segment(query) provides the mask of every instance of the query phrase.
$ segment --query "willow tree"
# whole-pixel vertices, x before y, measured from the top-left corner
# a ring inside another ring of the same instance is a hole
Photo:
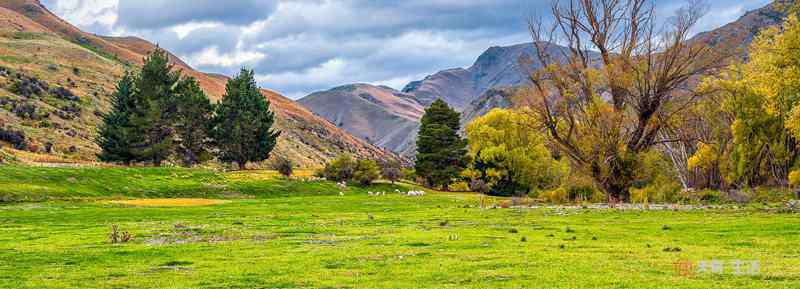
[[[619,201],[627,201],[643,154],[662,142],[674,141],[658,137],[661,131],[670,125],[670,120],[692,105],[701,96],[690,89],[692,81],[716,67],[722,58],[705,44],[688,41],[692,29],[705,12],[705,5],[698,1],[691,1],[662,26],[657,20],[653,1],[641,0],[565,0],[554,2],[551,7],[553,18],[552,25],[539,21],[530,21],[530,30],[536,50],[535,57],[545,67],[531,74],[532,88],[524,98],[543,125],[551,142],[580,169],[591,175],[597,187],[605,192],[610,204]],[[559,49],[554,43],[566,46]]]
[[[485,115],[475,119],[466,128],[466,133],[469,145],[469,153],[472,160],[472,166],[464,173],[484,182],[489,188],[489,195],[512,196],[527,195],[532,191],[552,189],[559,186],[569,171],[566,163],[555,159],[548,148],[540,130],[530,130],[531,124],[537,122],[526,113],[505,109],[493,109]]]

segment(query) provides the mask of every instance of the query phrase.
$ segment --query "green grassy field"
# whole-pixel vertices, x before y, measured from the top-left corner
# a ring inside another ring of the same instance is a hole
[[[478,195],[430,193],[423,197],[368,196],[367,190],[395,190],[388,183],[364,189],[349,187],[341,197],[335,184],[284,180],[266,172],[221,173],[199,170],[165,169],[49,169],[0,166],[0,192],[9,203],[0,203],[0,287],[5,288],[675,288],[797,288],[800,281],[800,215],[771,213],[754,208],[683,212],[669,211],[629,212],[602,210],[508,209],[480,209]],[[177,196],[226,198],[227,204],[191,207],[139,207],[112,203],[110,199]],[[703,261],[724,260],[724,273],[681,274],[676,264],[698,264]],[[733,273],[735,259],[748,262],[759,262],[758,275],[737,275]],[[129,243],[109,244],[111,224],[134,235]]]

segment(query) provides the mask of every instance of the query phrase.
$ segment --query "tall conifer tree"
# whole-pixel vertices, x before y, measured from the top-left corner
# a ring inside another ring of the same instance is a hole
[[[190,77],[184,79],[178,84],[176,98],[175,130],[176,144],[176,151],[178,156],[186,167],[190,167],[207,160],[211,159],[212,140],[210,138],[209,133],[213,126],[213,117],[214,107],[195,79]]]
[[[177,85],[180,79],[181,72],[173,70],[173,65],[169,63],[168,56],[164,50],[157,48],[146,58],[141,72],[135,83],[137,103],[135,111],[132,115],[131,120],[137,131],[142,137],[141,141],[134,144],[134,152],[140,160],[152,162],[154,166],[159,166],[172,153],[174,145],[173,138],[173,120],[176,109],[176,103],[175,98]]]
[[[439,98],[427,108],[423,116],[417,142],[417,154],[415,166],[417,175],[425,179],[427,184],[432,187],[440,187],[446,191],[454,178],[458,177],[468,164],[467,149],[467,142],[458,135],[460,127],[460,114],[451,108]]]
[[[229,80],[226,86],[226,92],[216,109],[215,124],[213,136],[219,149],[219,157],[221,161],[226,162],[237,163],[240,169],[244,169],[247,163],[266,160],[274,147],[280,132],[273,130],[274,114],[269,111],[270,103],[261,93],[255,81],[253,71],[244,69],[233,79]]]
[[[98,156],[101,161],[108,162],[120,162],[129,164],[137,159],[132,150],[132,144],[138,141],[136,132],[130,120],[130,116],[136,106],[134,86],[134,76],[126,72],[117,84],[116,91],[112,96],[111,100],[112,104],[112,110],[103,116],[103,120],[98,129],[98,135],[95,141],[99,145],[102,151]]]

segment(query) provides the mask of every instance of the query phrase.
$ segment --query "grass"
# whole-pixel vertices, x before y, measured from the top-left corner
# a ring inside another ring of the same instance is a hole
[[[334,184],[329,182],[302,182],[278,177],[276,173],[267,171],[257,171],[222,173],[199,169],[163,168],[56,168],[17,166],[0,166],[0,201],[11,202],[22,202],[54,200],[138,198],[229,198],[233,197],[264,198],[289,197],[299,193],[307,196],[316,195],[334,195],[341,191],[345,193],[365,192],[369,189],[353,187],[341,190]],[[395,189],[389,184],[378,184],[370,189],[387,191]],[[298,175],[309,176],[308,171],[300,171]]]
[[[284,180],[266,172],[221,173],[199,170],[138,168],[134,169],[50,169],[19,167],[0,167],[0,191],[15,190],[13,200],[35,199],[41,202],[17,202],[0,205],[0,288],[512,288],[794,288],[800,281],[800,216],[755,210],[667,211],[558,210],[552,209],[478,209],[479,198],[472,194],[430,193],[423,197],[407,197],[396,194],[376,197],[367,196],[367,190],[394,190],[388,183],[371,188],[348,188],[342,197],[334,183]],[[154,207],[112,203],[106,199],[148,197],[201,197],[217,195],[228,202],[212,206]],[[726,267],[724,274],[678,274],[675,264],[694,263],[721,259]],[[731,261],[760,261],[759,275],[733,275]],[[110,244],[108,238],[113,223],[134,236],[130,243]]]

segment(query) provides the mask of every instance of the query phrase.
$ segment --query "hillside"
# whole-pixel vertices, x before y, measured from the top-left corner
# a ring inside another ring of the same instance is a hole
[[[299,100],[299,102],[321,116],[357,136],[380,147],[384,147],[405,156],[412,156],[415,152],[415,144],[410,136],[415,135],[419,127],[419,120],[424,112],[424,107],[411,95],[405,94],[388,87],[363,84],[354,84],[339,87],[326,91],[314,93]]]
[[[92,142],[101,113],[109,109],[108,100],[116,81],[124,71],[141,64],[146,54],[156,46],[145,40],[133,37],[103,37],[84,32],[57,17],[36,0],[5,0],[0,3],[0,81],[0,126],[6,134],[23,135],[25,143],[17,147],[37,154],[32,157],[36,161],[59,162],[77,162],[92,161],[99,148]],[[339,154],[346,152],[361,157],[379,159],[399,157],[351,135],[280,94],[266,89],[262,93],[271,100],[273,110],[278,116],[277,126],[283,133],[274,154],[285,156],[306,167],[318,166]],[[228,77],[196,71],[172,54],[172,62],[187,75],[195,77],[212,100],[220,100]],[[39,88],[35,93],[21,93],[16,89],[18,83]],[[68,90],[69,97],[59,95]],[[29,155],[15,150],[16,155]]]
[[[729,51],[733,57],[746,57],[747,53],[747,49],[759,32],[765,28],[780,25],[788,13],[786,3],[793,3],[795,0],[778,0],[764,7],[748,12],[735,21],[711,31],[700,33],[690,40],[692,42],[699,42],[704,43],[718,50]]]

